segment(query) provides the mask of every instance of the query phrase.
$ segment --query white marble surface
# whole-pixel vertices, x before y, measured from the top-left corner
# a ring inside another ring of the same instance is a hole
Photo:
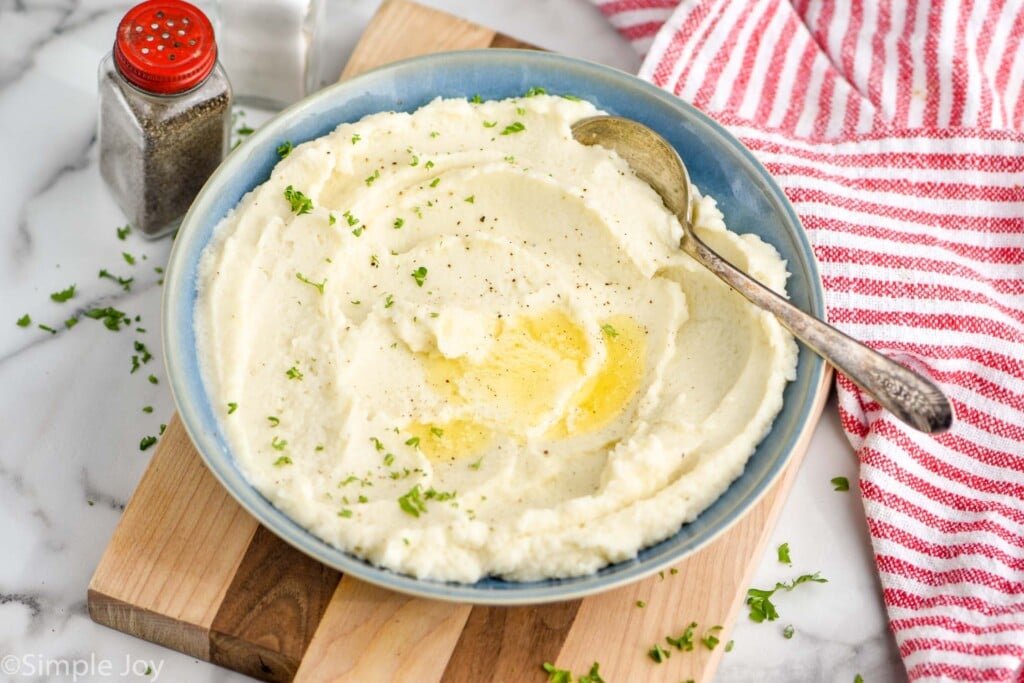
[[[72,666],[85,673],[76,680],[243,681],[244,677],[96,625],[89,620],[85,606],[86,586],[123,508],[153,451],[139,452],[140,438],[156,433],[173,411],[159,356],[160,267],[168,256],[169,240],[148,243],[135,234],[119,242],[114,229],[125,221],[101,182],[97,167],[95,70],[128,3],[102,0],[0,0],[0,327],[0,681],[71,680]],[[905,678],[885,618],[856,486],[856,463],[830,403],[753,584],[765,587],[805,572],[821,571],[831,582],[806,586],[778,598],[780,621],[756,625],[742,615],[730,638],[736,642],[716,676],[717,681],[851,681],[858,672],[870,683]],[[635,71],[640,60],[587,0],[427,0],[429,4],[492,26],[544,47]],[[324,82],[334,79],[378,0],[329,0]],[[142,332],[113,333],[90,319],[67,331],[62,321],[96,305],[113,305],[140,317]],[[135,374],[129,374],[133,343],[138,338],[158,357]],[[95,275],[102,268],[135,281],[130,294]],[[49,294],[76,283],[76,297],[64,304],[51,302]],[[779,564],[774,549],[783,541],[790,543],[793,567]],[[830,478],[847,475],[855,490],[833,493]],[[28,312],[33,326],[21,329],[14,322]],[[781,635],[787,623],[797,629],[791,641]],[[59,329],[56,335],[36,328],[37,322]],[[136,265],[128,265],[121,252],[136,256]],[[146,381],[151,372],[160,383]]]

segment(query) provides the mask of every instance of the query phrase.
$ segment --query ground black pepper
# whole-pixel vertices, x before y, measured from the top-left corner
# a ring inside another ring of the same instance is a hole
[[[121,21],[114,49],[101,63],[99,78],[99,138],[101,174],[133,226],[146,236],[155,237],[175,229],[201,187],[228,151],[231,122],[231,87],[221,67],[216,62],[216,47],[209,21],[197,8],[179,0],[150,0],[130,10]]]

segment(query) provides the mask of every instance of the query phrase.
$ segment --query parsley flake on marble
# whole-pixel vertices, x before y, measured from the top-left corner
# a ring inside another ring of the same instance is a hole
[[[16,324],[20,327],[26,327],[30,326],[32,321],[30,315],[26,313],[26,314],[17,319]]]
[[[66,289],[51,293],[50,296],[51,300],[60,303],[66,302],[75,296],[76,285],[73,284]]]
[[[791,591],[798,585],[809,582],[822,583],[827,583],[827,579],[820,577],[820,571],[813,574],[801,575],[789,583],[777,582],[775,587],[771,589],[760,589],[752,588],[748,590],[746,602],[749,608],[749,618],[756,623],[775,620],[780,616],[770,598],[779,590]]]
[[[788,541],[778,546],[777,552],[778,562],[786,564],[792,564],[790,557],[790,553]]]
[[[849,480],[845,477],[840,476],[840,477],[831,478],[831,482],[834,488],[834,491],[842,492],[845,491],[849,491],[850,487]]]

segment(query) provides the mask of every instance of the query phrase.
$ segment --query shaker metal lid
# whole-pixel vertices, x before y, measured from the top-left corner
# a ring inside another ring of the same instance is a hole
[[[143,90],[159,94],[174,94],[193,88],[206,78],[215,65],[217,53],[213,27],[204,13],[193,5],[182,0],[147,0],[129,10],[119,24],[113,50],[114,59],[120,72],[129,82]]]

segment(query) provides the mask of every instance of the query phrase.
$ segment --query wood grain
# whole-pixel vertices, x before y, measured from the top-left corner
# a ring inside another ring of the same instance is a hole
[[[581,600],[523,607],[498,607],[478,606],[473,608],[442,678],[443,683],[469,683],[477,681],[512,682],[537,678],[540,664],[545,661],[554,661],[558,656],[567,634],[576,617]]]
[[[125,510],[89,586],[88,604],[92,620],[173,648],[202,659],[209,659],[209,628],[256,529],[258,523],[239,506],[202,463],[176,414],[170,422],[140,483]]]
[[[292,680],[309,643],[341,578],[340,573],[323,565],[285,543],[260,525],[255,533],[227,591],[211,626],[210,639],[211,650],[210,661],[263,680],[278,682]]]
[[[318,683],[322,681],[341,683],[363,683],[373,681],[439,681],[472,608],[466,605],[419,599],[392,592],[345,576],[335,593],[294,680],[298,683]]]

